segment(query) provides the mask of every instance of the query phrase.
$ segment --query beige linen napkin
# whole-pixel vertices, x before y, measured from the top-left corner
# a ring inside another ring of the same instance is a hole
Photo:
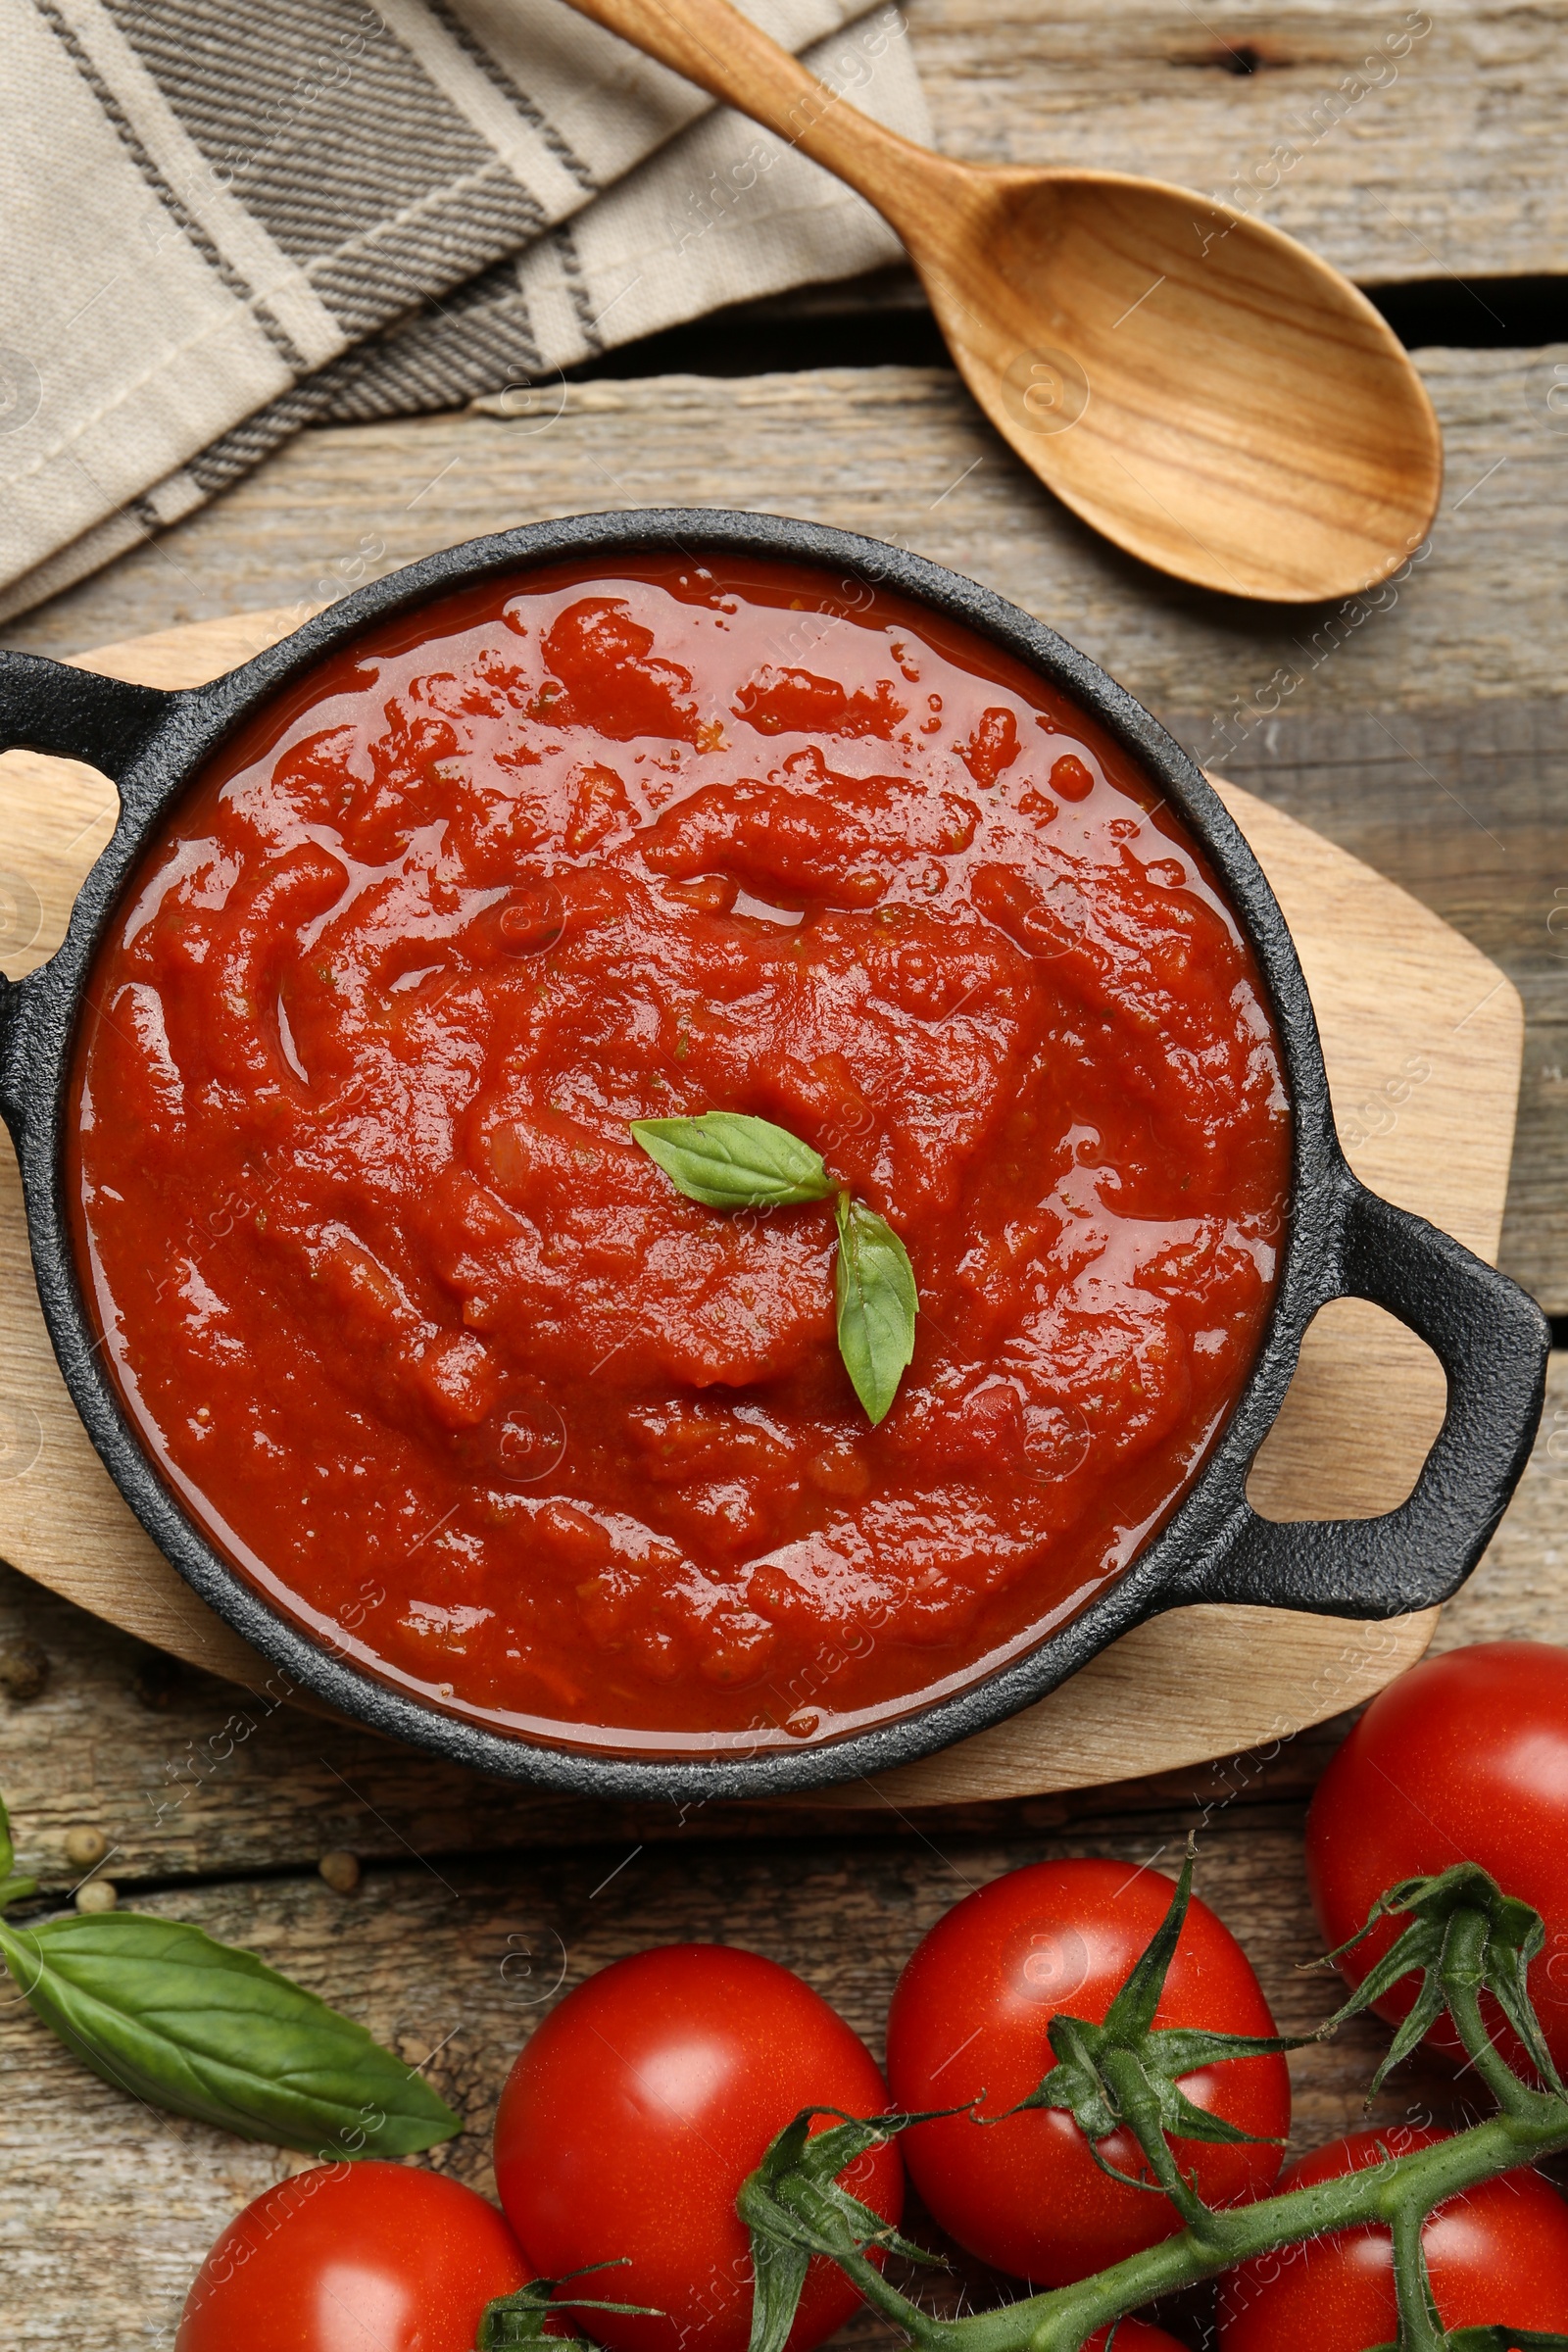
[[[0,0],[0,173],[10,236],[0,294],[0,619],[34,605],[212,496],[302,425],[441,409],[534,381],[616,345],[735,301],[878,267],[900,253],[890,230],[837,180],[554,0]],[[922,140],[930,126],[901,20],[890,5],[858,17],[858,0],[741,0],[750,14],[868,113]]]

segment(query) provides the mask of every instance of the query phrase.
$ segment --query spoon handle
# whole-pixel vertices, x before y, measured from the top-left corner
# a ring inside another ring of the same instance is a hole
[[[937,192],[932,181],[957,175],[963,170],[879,123],[839,96],[727,0],[569,0],[577,11],[749,117],[854,188],[904,234],[904,223],[929,212]]]

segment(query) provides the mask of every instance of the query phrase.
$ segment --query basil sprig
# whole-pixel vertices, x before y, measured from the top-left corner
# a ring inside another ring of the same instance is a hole
[[[34,2012],[93,2073],[145,2102],[259,2140],[323,2157],[396,2156],[425,2149],[458,2133],[462,2121],[417,2074],[357,2025],[249,1953],[224,1945],[191,1925],[130,1912],[62,1916],[25,1929],[0,1921],[0,1954]],[[4,1805],[0,1807],[0,1909],[35,1890],[33,1881],[11,1877],[12,1846]]]
[[[723,1210],[765,1209],[822,1200],[835,1195],[839,1242],[834,1268],[839,1350],[857,1394],[873,1427],[887,1415],[912,1355],[919,1298],[906,1247],[885,1219],[835,1182],[819,1153],[773,1122],[743,1114],[710,1110],[697,1116],[629,1122],[631,1134],[685,1197]]]

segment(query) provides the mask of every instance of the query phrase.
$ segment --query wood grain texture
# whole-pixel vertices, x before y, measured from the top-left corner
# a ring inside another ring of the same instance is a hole
[[[1019,460],[1106,540],[1179,580],[1224,594],[1303,606],[1361,593],[1384,581],[1425,544],[1442,492],[1443,455],[1438,420],[1416,368],[1373,305],[1303,247],[1236,208],[1212,205],[1165,182],[1012,171],[995,183],[970,171],[956,188],[933,188],[920,211],[892,210],[954,359],[980,407]]]
[[[1501,1263],[1556,1315],[1568,1310],[1568,1193],[1561,1180],[1568,1149],[1568,862],[1564,857],[1563,811],[1568,803],[1568,700],[1322,716],[1286,710],[1244,727],[1214,726],[1203,748],[1235,776],[1416,892],[1505,969],[1525,1002],[1526,1037],[1518,1133],[1501,1251]],[[1398,1105],[1374,1094],[1352,1113],[1363,1123],[1384,1124],[1401,1114]]]
[[[1281,812],[1227,785],[1222,789],[1275,885],[1313,991],[1338,1110],[1363,1179],[1491,1257],[1496,1249],[1511,1146],[1521,1035],[1519,1001],[1501,973],[1417,902]],[[889,1805],[957,1803],[1102,1783],[1241,1748],[1356,1704],[1418,1655],[1432,1635],[1433,1613],[1371,1628],[1258,1609],[1195,1608],[1172,1613],[1137,1630],[1048,1699],[1004,1726],[880,1780],[874,1790]],[[0,1412],[11,1432],[10,1477],[0,1477],[0,1550],[25,1572],[121,1627],[276,1704],[290,1688],[192,1595],[128,1513],[92,1450],[55,1368],[28,1277],[20,1189],[13,1169],[0,1199],[0,1291],[13,1304],[0,1351]],[[1375,1308],[1346,1300],[1313,1327],[1286,1408],[1253,1469],[1253,1502],[1276,1519],[1370,1514],[1405,1498],[1443,1415],[1444,1380],[1428,1349]],[[53,950],[105,825],[103,780],[73,764],[16,753],[5,758],[18,886],[33,891],[40,930],[23,960],[34,963]],[[102,649],[88,659],[115,675],[172,688],[198,683],[284,632],[287,612],[192,626]],[[863,1807],[862,1788],[826,1793],[825,1803]],[[1385,1123],[1365,1114],[1370,1100],[1404,1109]]]
[[[281,605],[306,611],[416,557],[484,532],[546,516],[638,505],[730,506],[807,516],[894,541],[981,579],[1062,632],[1156,710],[1190,731],[1236,707],[1261,717],[1265,705],[1320,713],[1559,695],[1568,611],[1562,529],[1568,503],[1568,344],[1526,353],[1427,350],[1415,355],[1444,428],[1448,485],[1428,555],[1403,581],[1321,613],[1263,609],[1180,586],[1122,557],[1079,523],[1016,464],[950,370],[902,368],[826,369],[740,378],[659,377],[555,387],[522,416],[467,414],[305,432],[223,497],[47,607],[4,624],[5,643],[57,657],[183,622]]]
[[[938,155],[833,99],[808,69],[726,0],[570,0],[583,14],[792,144],[867,198],[903,239],[951,353],[978,404],[1020,461],[1107,540],[1177,578],[1230,594],[1300,604],[1356,593],[1385,579],[1425,540],[1441,491],[1443,455],[1433,408],[1403,348],[1372,305],[1331,267],[1255,215],[1256,186],[1224,205],[1166,181],[1106,172],[966,163]],[[1379,32],[1379,83],[1392,85],[1431,20]],[[1326,112],[1317,145],[1339,118]]]
[[[1136,170],[1251,204],[1360,282],[1562,270],[1568,252],[1568,178],[1561,162],[1568,122],[1568,54],[1559,8],[1513,0],[1476,0],[1428,12],[1391,0],[1350,8],[1339,0],[1288,0],[1262,11],[1250,0],[906,0],[906,11],[940,147],[966,160]]]

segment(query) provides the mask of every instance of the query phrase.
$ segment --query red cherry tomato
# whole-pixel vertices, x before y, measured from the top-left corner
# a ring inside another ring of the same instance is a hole
[[[651,2307],[664,2317],[641,2319],[585,2311],[582,2326],[616,2352],[744,2352],[750,2330],[752,2273],[748,2235],[734,2208],[738,2190],[779,2131],[807,2106],[832,2107],[865,2118],[888,2110],[884,2081],[863,2045],[827,2003],[790,1972],[755,1953],[709,1944],[648,1950],[611,1966],[579,1985],[541,2025],[514,2066],[500,2102],[495,2132],[496,2180],[508,2216],[540,2275],[558,2277],[586,2265],[630,2258],[583,2282],[583,2293]],[[804,2352],[830,2334],[858,2306],[858,2294],[833,2266],[819,2259],[812,2263],[789,2347]],[[862,2201],[893,2223],[902,2211],[903,2170],[892,2142],[864,2156],[846,2181]]]
[[[899,2106],[920,2111],[981,2098],[983,2115],[1000,2116],[1034,2089],[1054,2063],[1047,2029],[1057,2011],[1098,2024],[1164,1916],[1173,1890],[1165,1878],[1111,1860],[1074,1860],[1019,1869],[963,1900],[931,1931],[911,1957],[896,1988],[889,2018],[888,2076]],[[1069,2114],[1034,2110],[983,2128],[966,2114],[915,2127],[903,2137],[908,2171],[932,2214],[961,2244],[996,2267],[1046,2286],[1070,2282],[1159,2240],[1181,2227],[1167,2199],[1106,2179]],[[1257,2035],[1277,2031],[1255,1977],[1240,1946],[1208,1907],[1193,1899],[1154,2023]],[[1261,2138],[1284,2138],[1291,2119],[1289,2076],[1282,2056],[1224,2063],[1184,2080],[1186,2096]],[[1212,2204],[1267,2192],[1283,2161],[1278,2147],[1178,2141],[1178,2159]],[[1118,2132],[1101,2146],[1103,2157],[1123,2173],[1143,2169],[1142,2153],[1129,2133]]]
[[[1498,2178],[1437,2209],[1423,2231],[1423,2243],[1438,2308],[1448,2329],[1491,2325],[1548,2330],[1568,2328],[1568,2206],[1541,2176],[1524,2169]],[[1312,2239],[1238,2267],[1220,2281],[1219,2324],[1221,2352],[1361,2352],[1393,2342],[1398,2329],[1391,2233],[1366,2228]],[[1392,2132],[1362,2131],[1315,2152],[1286,2170],[1280,2189],[1313,2184],[1380,2162],[1380,2144],[1398,2156],[1447,2136],[1436,2131],[1403,2127]]]
[[[1530,1969],[1529,1987],[1558,2068],[1568,2067],[1568,1648],[1510,1641],[1476,1645],[1417,1664],[1377,1696],[1337,1753],[1318,1787],[1308,1815],[1306,1860],[1313,1901],[1326,1945],[1337,1946],[1360,1929],[1379,1894],[1404,1877],[1439,1873],[1466,1858],[1484,1866],[1504,1889],[1540,1910],[1546,1930],[1545,1948]],[[1389,1947],[1403,1923],[1385,1922],[1339,1964],[1353,1985]],[[1417,1980],[1409,1977],[1376,2006],[1391,2023],[1405,2017],[1416,1995]],[[1446,2015],[1428,2037],[1451,2056],[1463,2053]],[[1491,2021],[1516,2064],[1519,2046],[1494,2010]]]
[[[490,2299],[514,2291],[533,2276],[505,2219],[481,2196],[443,2176],[391,2163],[368,2161],[315,2168],[261,2194],[223,2230],[207,2255],[186,2301],[174,2352],[472,2352],[478,2321]]]

